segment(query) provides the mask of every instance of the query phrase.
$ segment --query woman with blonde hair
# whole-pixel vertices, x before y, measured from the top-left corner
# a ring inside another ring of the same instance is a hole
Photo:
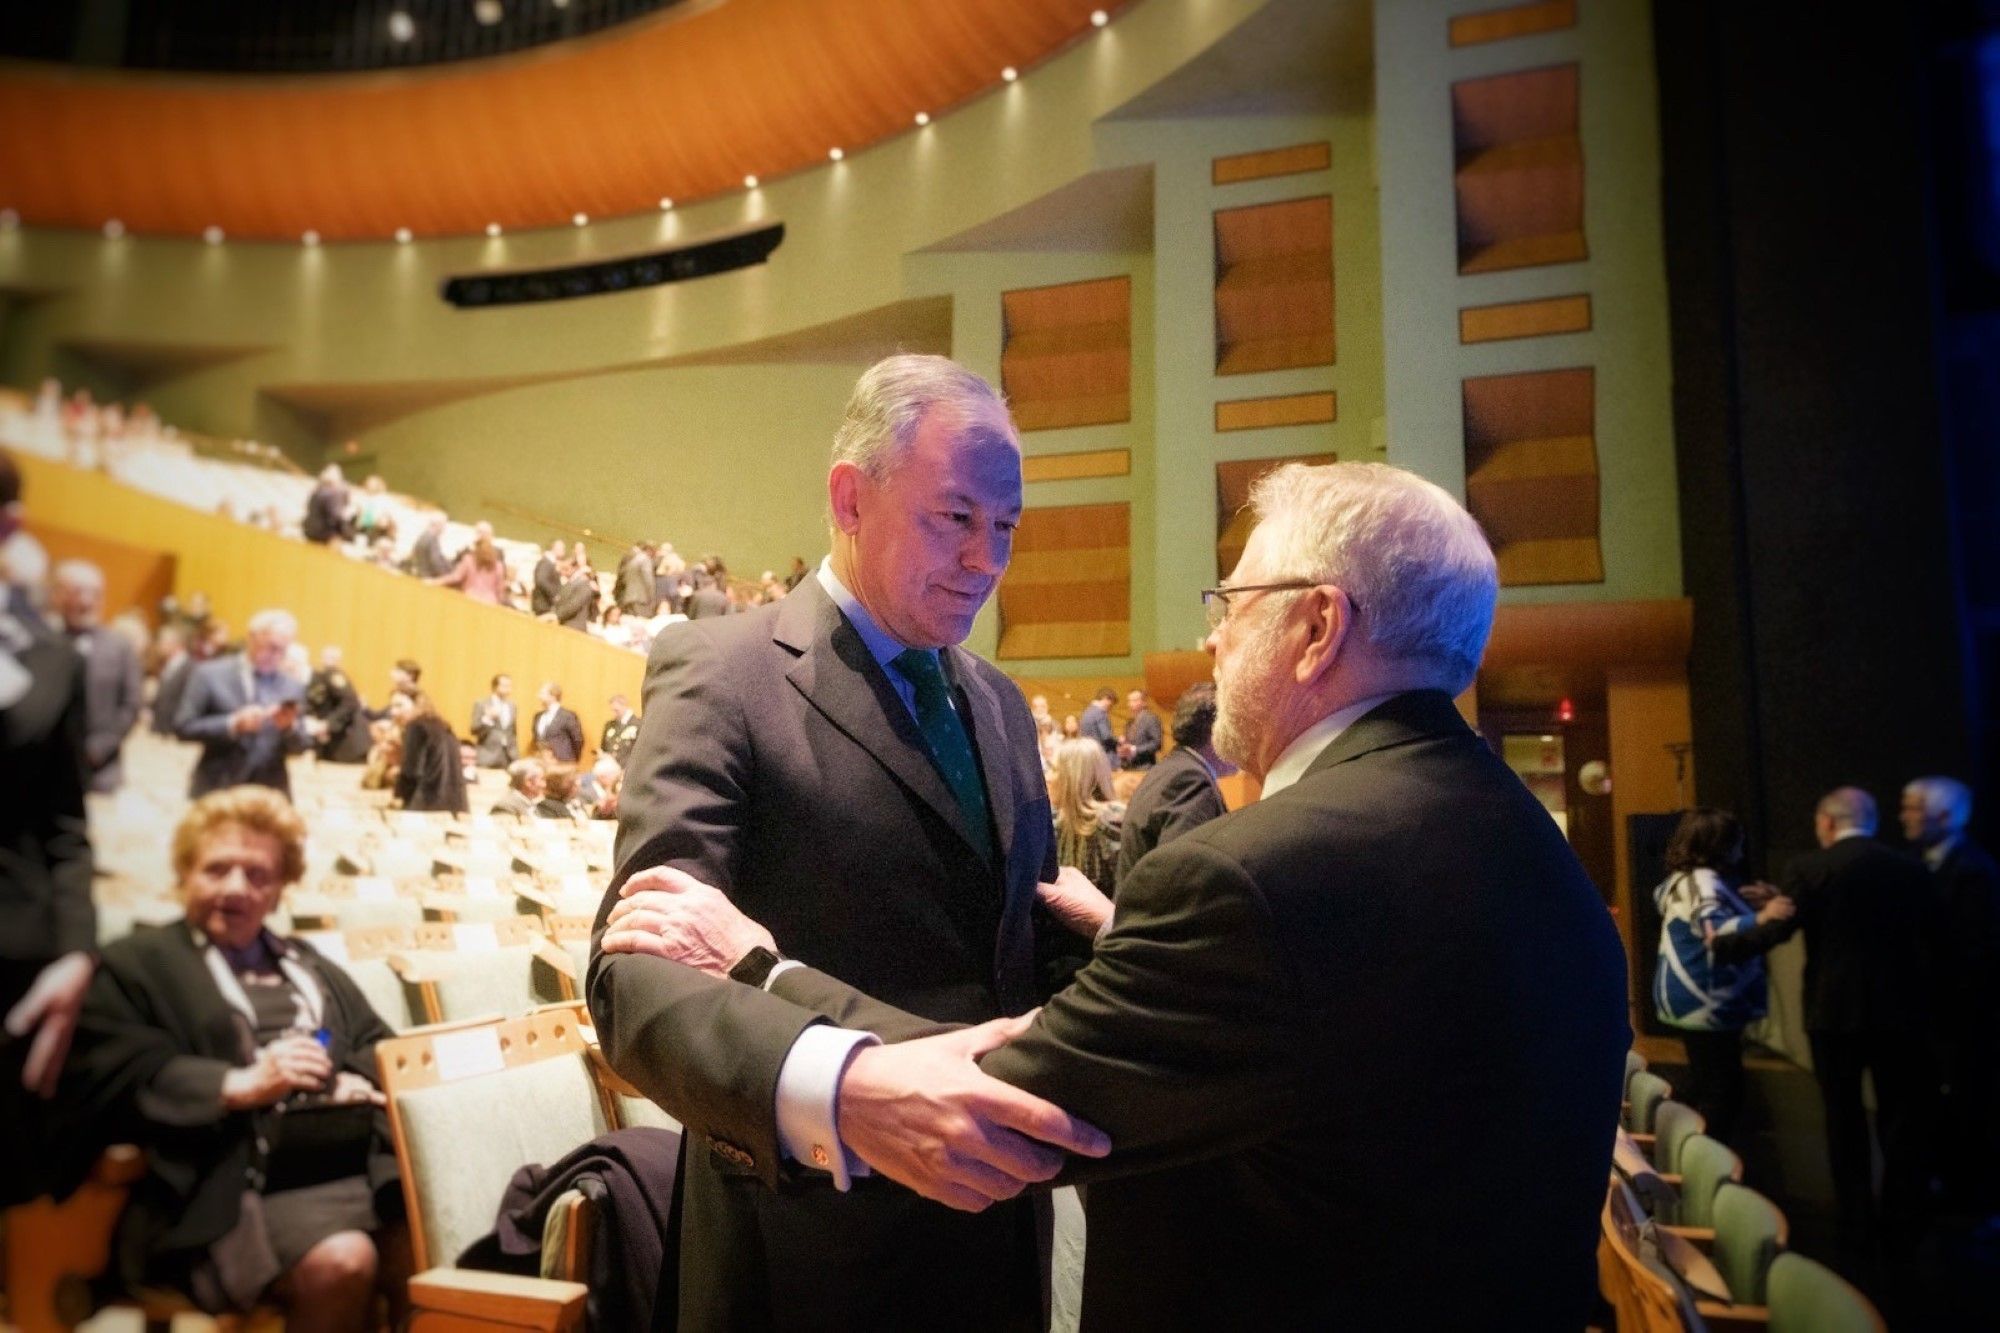
[[[1125,804],[1114,799],[1109,758],[1101,745],[1084,737],[1063,741],[1055,750],[1052,798],[1059,864],[1077,868],[1107,895],[1114,893]]]
[[[109,1142],[138,1142],[153,1167],[133,1188],[112,1249],[119,1277],[129,1285],[173,1285],[213,1314],[277,1302],[291,1330],[359,1330],[371,1327],[375,1297],[385,1293],[400,1313],[409,1257],[396,1162],[376,1080],[375,1046],[393,1033],[342,969],[304,941],[275,935],[266,922],[305,867],[305,824],[281,793],[257,785],[210,792],[193,805],[172,836],[172,862],[185,917],[167,926],[143,929],[107,945],[89,993],[62,1096],[80,1157]]]

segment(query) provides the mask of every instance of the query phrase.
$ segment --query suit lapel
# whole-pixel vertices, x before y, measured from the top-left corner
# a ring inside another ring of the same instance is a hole
[[[971,845],[958,804],[930,755],[928,744],[882,668],[816,579],[808,579],[779,603],[772,640],[799,656],[786,675],[807,701],[914,793]]]
[[[996,833],[999,864],[1004,868],[1012,851],[1015,800],[1001,704],[994,690],[973,668],[971,655],[955,647],[943,653],[949,674],[968,704],[969,714],[966,720],[980,763]]]

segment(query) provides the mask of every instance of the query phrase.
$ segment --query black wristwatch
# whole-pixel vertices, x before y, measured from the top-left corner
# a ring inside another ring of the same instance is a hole
[[[729,975],[732,980],[762,989],[776,965],[783,960],[782,955],[762,946],[755,946],[731,968]]]

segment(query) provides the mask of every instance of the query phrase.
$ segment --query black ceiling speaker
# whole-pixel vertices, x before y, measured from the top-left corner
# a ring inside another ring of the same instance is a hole
[[[784,224],[775,223],[681,247],[568,266],[483,273],[450,277],[442,285],[442,298],[458,308],[478,308],[587,297],[719,274],[765,262],[784,238]]]

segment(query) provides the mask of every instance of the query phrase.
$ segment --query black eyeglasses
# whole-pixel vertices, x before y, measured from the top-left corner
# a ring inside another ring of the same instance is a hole
[[[1230,613],[1230,597],[1241,594],[1269,591],[1301,590],[1322,586],[1321,580],[1293,580],[1259,585],[1218,585],[1200,591],[1208,626],[1211,631],[1219,627]],[[1359,605],[1349,596],[1349,603],[1352,614],[1359,615]]]

